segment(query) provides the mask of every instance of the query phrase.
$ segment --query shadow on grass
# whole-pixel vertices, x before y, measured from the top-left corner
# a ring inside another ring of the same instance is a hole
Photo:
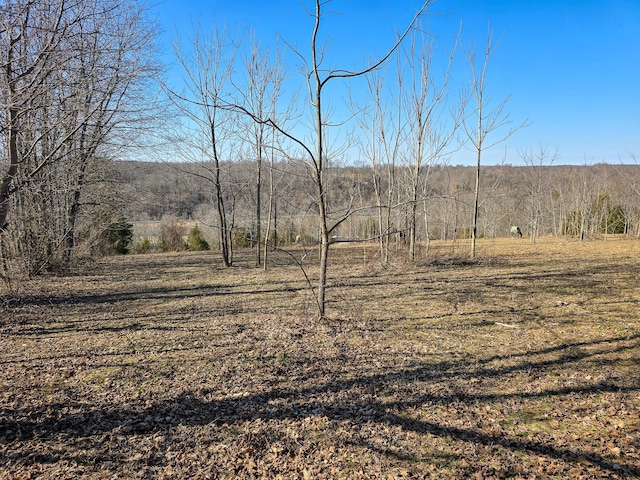
[[[143,288],[127,291],[94,295],[53,295],[39,296],[29,295],[7,300],[11,306],[22,305],[69,306],[87,304],[91,305],[106,304],[115,304],[120,302],[179,299],[189,299],[213,296],[228,296],[255,295],[273,293],[291,293],[306,290],[305,286],[293,285],[295,282],[284,282],[279,288],[247,289],[240,285],[222,285],[200,286],[177,288],[164,287],[152,288]]]
[[[640,391],[637,378],[627,379],[624,384],[604,381],[532,392],[520,391],[506,393],[466,393],[463,389],[445,390],[438,394],[415,394],[414,382],[451,381],[452,386],[473,379],[503,379],[516,372],[544,371],[559,366],[570,368],[584,361],[604,361],[599,356],[616,354],[640,348],[640,334],[588,342],[565,344],[509,356],[496,355],[471,363],[465,360],[443,361],[349,379],[336,379],[304,388],[273,388],[264,392],[210,399],[215,393],[203,389],[183,392],[167,400],[157,402],[145,408],[93,408],[84,404],[60,404],[37,408],[22,407],[18,410],[0,409],[0,432],[4,432],[0,443],[23,442],[33,438],[52,439],[59,435],[68,438],[105,437],[105,433],[117,431],[119,435],[139,435],[166,431],[178,426],[205,426],[227,427],[258,419],[299,421],[314,415],[324,416],[329,420],[392,426],[421,435],[426,434],[492,448],[499,446],[510,451],[543,456],[577,464],[586,462],[608,474],[640,477],[640,468],[630,460],[611,458],[572,446],[555,445],[549,442],[490,432],[478,427],[464,427],[407,417],[405,411],[426,406],[446,407],[452,404],[473,408],[480,404],[532,398],[554,400],[609,392],[632,393]],[[361,445],[373,451],[402,459],[402,454],[362,441]],[[54,462],[60,459],[30,455],[24,462]],[[317,367],[309,372],[307,380],[324,377]],[[336,394],[343,394],[341,404],[323,398],[334,399]],[[77,413],[59,414],[50,412],[65,411],[76,409]],[[537,358],[554,353],[555,359]],[[507,365],[490,365],[501,361],[510,361]],[[340,359],[330,359],[329,364]]]
[[[533,440],[506,433],[496,433],[476,425],[463,426],[408,416],[406,412],[435,405],[445,409],[453,403],[472,410],[479,405],[530,399],[565,401],[608,392],[626,394],[640,391],[637,377],[596,381],[535,391],[525,390],[476,391],[464,388],[476,381],[492,380],[498,385],[514,374],[543,373],[557,368],[576,369],[585,361],[592,366],[616,365],[616,354],[627,353],[627,362],[639,361],[628,354],[640,349],[640,335],[562,344],[516,354],[491,356],[471,362],[464,359],[437,361],[343,379],[324,380],[332,365],[349,362],[348,358],[291,359],[304,365],[303,388],[282,387],[278,375],[270,375],[267,391],[258,392],[249,388],[246,396],[219,395],[219,391],[192,388],[162,400],[154,400],[146,404],[128,400],[129,405],[90,404],[91,399],[13,407],[0,406],[0,446],[7,447],[34,440],[62,444],[67,440],[99,444],[109,442],[111,437],[167,432],[182,426],[240,427],[253,419],[301,421],[311,416],[323,416],[335,421],[347,420],[357,425],[391,426],[420,435],[428,435],[491,448],[498,446],[512,452],[539,455],[577,464],[585,459],[606,474],[640,476],[640,468],[635,460],[623,457],[614,459],[591,451],[579,442],[558,444],[538,438]],[[505,298],[512,293],[539,294],[552,289],[551,293],[587,292],[602,288],[615,288],[610,279],[637,274],[624,265],[575,268],[576,262],[553,266],[553,271],[533,270],[523,263],[504,273],[475,271],[483,262],[436,264],[433,271],[359,273],[334,280],[334,287],[368,289],[385,302],[395,298],[384,288],[391,282],[406,284],[429,300],[442,294],[432,286],[438,281],[464,300],[465,295],[481,300],[483,294],[502,289]],[[257,294],[282,295],[307,290],[301,281],[259,286],[248,283],[196,286],[179,288],[135,288],[122,292],[87,295],[30,296],[17,299],[13,306],[94,307],[99,316],[111,304],[122,302],[179,300],[218,296],[243,300]],[[113,317],[39,326],[28,323],[12,334],[36,337],[73,332],[104,333],[122,333],[153,329],[163,332],[181,328],[172,317],[154,325],[155,316],[135,315],[140,318],[127,321],[125,314]],[[24,449],[12,454],[12,461],[27,464],[56,462],[78,456],[78,462],[86,462],[80,450],[45,454]],[[462,314],[470,315],[536,312],[539,307],[523,304],[510,311],[508,306],[493,308],[489,305]],[[176,267],[175,258],[160,257],[147,260],[155,276]],[[362,440],[362,446],[389,457],[403,458],[401,453]],[[139,274],[144,265],[136,263],[118,272],[121,278]],[[443,381],[443,388],[435,393],[420,393],[419,384],[431,384]],[[117,364],[120,356],[131,352],[103,353],[105,363]],[[202,264],[196,257],[186,255],[179,268]],[[113,460],[121,453],[103,444],[102,455]],[[29,358],[29,362],[60,360],[73,355]],[[239,308],[243,312],[260,311],[259,301]],[[464,329],[490,326],[490,322],[463,323]],[[221,314],[234,315],[236,306],[221,306]],[[155,354],[185,350],[167,348],[153,350]],[[611,305],[638,302],[612,298]],[[224,342],[233,342],[233,332],[227,332]],[[0,364],[21,364],[19,360],[10,360]],[[286,367],[282,365],[280,375],[287,376]],[[159,456],[155,461],[160,464],[165,460]],[[447,325],[432,328],[454,328]],[[437,318],[454,315],[445,313]]]

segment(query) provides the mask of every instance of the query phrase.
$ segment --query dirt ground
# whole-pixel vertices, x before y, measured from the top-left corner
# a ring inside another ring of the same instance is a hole
[[[0,479],[201,478],[287,478],[318,479],[351,478],[640,478],[640,240],[580,241],[545,239],[533,245],[525,239],[481,240],[477,260],[466,258],[467,245],[432,242],[429,256],[410,264],[393,255],[390,265],[381,265],[374,245],[333,248],[327,320],[317,321],[313,298],[300,268],[285,254],[273,252],[269,271],[254,268],[250,251],[236,254],[236,266],[225,270],[216,252],[121,256],[95,260],[69,275],[41,277],[14,287],[0,299]],[[295,251],[315,280],[315,250]]]

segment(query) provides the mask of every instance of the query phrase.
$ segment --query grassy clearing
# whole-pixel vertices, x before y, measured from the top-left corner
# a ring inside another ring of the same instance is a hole
[[[640,475],[640,241],[563,242],[547,239],[533,246],[524,240],[481,241],[477,262],[463,258],[467,246],[433,242],[429,258],[410,265],[399,261],[387,267],[378,266],[374,247],[334,248],[327,322],[316,322],[313,299],[298,268],[285,256],[274,255],[275,266],[267,272],[253,268],[250,252],[238,254],[238,267],[223,269],[215,252],[126,256],[101,260],[73,276],[39,278],[25,285],[0,305],[0,478],[337,478],[628,478]],[[304,257],[313,276],[314,250]]]

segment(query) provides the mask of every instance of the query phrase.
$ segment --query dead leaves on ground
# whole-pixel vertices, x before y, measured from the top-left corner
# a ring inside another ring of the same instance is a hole
[[[285,267],[266,273],[250,269],[211,271],[212,254],[181,254],[165,262],[152,255],[106,260],[83,277],[38,279],[21,297],[4,304],[0,326],[0,478],[627,478],[640,475],[640,368],[639,292],[631,279],[640,277],[640,268],[630,256],[620,257],[619,264],[579,251],[573,261],[565,256],[510,257],[497,261],[382,268],[347,263],[345,250],[341,254],[330,312],[349,312],[328,322],[313,321],[311,300],[297,269]],[[533,263],[554,277],[554,283],[532,281]],[[582,286],[574,280],[579,273],[589,273],[589,285]],[[617,298],[603,286],[615,282]]]

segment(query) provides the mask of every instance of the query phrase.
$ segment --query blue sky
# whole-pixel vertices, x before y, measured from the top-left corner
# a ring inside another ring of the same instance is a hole
[[[544,147],[559,153],[555,164],[612,163],[632,161],[629,153],[634,151],[640,164],[640,0],[565,1],[535,0],[437,0],[429,10],[429,25],[443,51],[452,43],[462,21],[461,47],[468,47],[471,38],[480,49],[484,46],[489,21],[495,38],[501,40],[489,63],[488,92],[496,102],[511,94],[507,109],[514,125],[529,119],[530,125],[518,131],[498,148],[485,153],[484,164],[500,163],[506,147],[507,163],[520,164],[519,151]],[[170,62],[170,40],[178,32],[187,39],[194,23],[200,22],[205,28],[215,23],[243,32],[251,29],[264,45],[274,45],[278,35],[307,52],[313,20],[305,13],[303,0],[164,0],[154,6],[163,34],[164,49]],[[328,8],[341,14],[328,17],[322,33],[330,38],[329,61],[338,68],[361,65],[375,53],[382,53],[394,40],[396,31],[404,27],[421,4],[416,0],[333,0]],[[461,150],[450,161],[454,164],[471,164],[475,161],[472,152]],[[460,82],[466,80],[462,54],[456,76]],[[344,99],[332,98],[332,105],[343,105]]]

